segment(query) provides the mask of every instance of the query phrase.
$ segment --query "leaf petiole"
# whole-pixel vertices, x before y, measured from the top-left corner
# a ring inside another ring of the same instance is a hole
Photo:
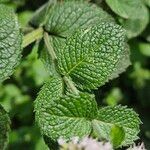
[[[75,86],[72,80],[71,81],[68,77],[64,76],[63,79],[68,87],[69,88],[70,88],[73,93],[77,95],[79,95],[79,91],[78,90]]]
[[[44,31],[44,41],[48,51],[53,61],[58,59],[57,58],[57,57],[52,46],[50,42],[51,38],[46,31],[45,33]]]
[[[57,57],[55,52],[51,43],[52,43],[52,39],[51,38],[47,32],[44,32],[44,41],[48,51],[54,64],[55,64],[55,60],[57,60]],[[66,84],[68,87],[69,88],[70,88],[73,93],[77,95],[79,94],[79,92],[75,86],[73,82],[74,81],[71,81],[68,77],[64,76],[63,79]],[[57,70],[56,65],[55,66],[55,70]]]
[[[24,48],[37,40],[41,39],[43,36],[44,31],[42,27],[41,27],[37,29],[36,29],[29,33],[25,35],[23,39],[22,48]]]

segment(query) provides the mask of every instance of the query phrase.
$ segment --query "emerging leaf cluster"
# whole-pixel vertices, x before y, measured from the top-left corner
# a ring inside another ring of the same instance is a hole
[[[13,10],[9,7],[3,4],[0,4],[0,83],[11,75],[14,69],[17,65],[21,57],[21,44],[22,38],[17,20],[17,18]]]

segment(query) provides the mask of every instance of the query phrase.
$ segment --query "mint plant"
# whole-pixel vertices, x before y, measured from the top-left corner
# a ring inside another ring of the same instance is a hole
[[[69,141],[71,138],[76,136],[82,138],[89,136],[99,140],[108,141],[113,145],[114,149],[124,146],[128,146],[134,143],[134,141],[138,139],[139,127],[141,123],[137,113],[132,109],[125,106],[108,106],[102,107],[97,104],[93,90],[96,90],[107,82],[119,76],[130,64],[130,54],[126,34],[130,38],[130,34],[126,28],[126,23],[124,28],[117,24],[112,16],[111,16],[100,7],[87,1],[76,0],[68,1],[61,1],[51,0],[37,10],[30,21],[31,32],[23,35],[23,28],[21,31],[15,12],[6,4],[1,3],[5,1],[0,1],[0,83],[10,76],[18,65],[21,59],[22,49],[34,42],[38,49],[39,59],[43,60],[46,69],[49,74],[49,80],[45,82],[34,103],[35,116],[35,120],[43,136],[50,149],[53,147],[56,149],[58,148],[51,144],[57,145],[57,140],[61,137]],[[10,122],[7,114],[0,104],[0,133],[0,149],[4,149],[6,145]],[[118,1],[115,3],[110,0],[106,0],[106,2],[114,12],[124,18],[128,18],[135,21],[137,19],[132,13],[132,8],[129,12],[130,6]],[[147,14],[145,6],[142,2],[138,2],[142,5],[142,10]],[[147,23],[147,19],[145,19],[145,23],[139,32],[142,32]],[[132,36],[135,36],[140,33],[136,33]],[[139,6],[137,2],[135,3]]]

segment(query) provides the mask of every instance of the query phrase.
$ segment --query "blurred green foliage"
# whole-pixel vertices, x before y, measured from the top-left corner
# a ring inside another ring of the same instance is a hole
[[[8,149],[13,150],[22,150],[26,149],[31,150],[46,150],[47,148],[40,134],[39,130],[34,123],[34,118],[33,103],[40,89],[40,88],[49,76],[44,67],[42,61],[38,59],[38,42],[34,47],[31,45],[24,49],[22,62],[15,72],[10,78],[0,85],[0,102],[4,107],[8,111],[12,121],[11,126],[11,130]],[[150,85],[150,22],[146,28],[141,34],[134,38],[129,40],[129,44],[131,51],[131,57],[132,65],[118,78],[105,85],[97,91],[96,90],[97,102],[113,106],[119,104],[126,104],[130,107],[134,107],[136,111],[140,114],[141,119],[143,123],[142,128],[141,126],[142,131],[140,136],[142,141],[146,144],[148,150],[150,147]],[[19,21],[21,25],[22,29],[26,31],[26,27],[28,27],[28,23],[34,11],[48,0],[12,0],[7,4],[14,8],[18,14]],[[117,15],[113,14],[104,1],[95,1],[99,5],[103,5],[106,10],[118,19]],[[148,13],[150,14],[150,0],[143,0],[148,7],[147,8]],[[119,18],[120,21],[123,18]]]

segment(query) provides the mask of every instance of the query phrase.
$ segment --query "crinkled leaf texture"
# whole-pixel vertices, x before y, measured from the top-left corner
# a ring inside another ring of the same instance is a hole
[[[52,77],[43,87],[38,96],[35,102],[35,109],[36,121],[41,130],[42,134],[47,137],[46,140],[49,144],[51,144],[60,137],[62,137],[69,140],[71,137],[77,136],[81,138],[85,136],[89,136],[94,129],[95,136],[108,140],[117,146],[126,145],[133,143],[133,141],[137,139],[137,135],[139,131],[139,127],[140,121],[136,113],[131,109],[126,108],[121,106],[109,107],[105,107],[99,110],[98,110],[95,99],[92,95],[85,93],[81,93],[78,95],[69,94],[65,95],[63,93],[63,87],[61,78]],[[113,140],[117,137],[113,135],[117,132],[120,138],[117,142]],[[114,131],[114,126],[118,127]]]
[[[111,140],[111,131],[114,125],[116,125],[123,128],[125,132],[125,136],[123,141],[122,141],[121,145],[124,146],[128,145],[133,144],[134,141],[138,139],[137,133],[138,135],[139,131],[139,125],[141,122],[139,119],[138,115],[131,109],[127,108],[128,107],[117,105],[119,106],[111,107],[113,106],[109,106],[99,109],[98,116],[94,121],[93,119],[93,124],[94,132],[101,138],[107,139]]]
[[[70,1],[66,2],[62,2],[58,3],[51,8],[48,14],[47,20],[45,26],[45,28],[48,32],[57,36],[63,37],[67,37],[73,33],[76,29],[81,28],[88,28],[88,27],[93,25],[98,24],[103,21],[111,22],[114,21],[112,17],[110,16],[104,11],[100,8],[93,4],[92,4],[85,2],[73,1]]]
[[[59,2],[49,6],[52,8],[50,9],[46,19],[47,20],[44,28],[48,31],[53,38],[53,43],[51,39],[50,42],[53,46],[54,49],[58,56],[62,54],[63,53],[67,52],[67,53],[72,50],[71,47],[68,51],[68,49],[63,52],[59,51],[62,49],[66,49],[65,44],[71,44],[65,41],[66,37],[68,40],[71,36],[71,38],[77,38],[77,34],[81,34],[83,33],[78,33],[76,34],[72,37],[72,33],[73,34],[79,29],[87,30],[88,31],[91,26],[102,24],[102,22],[113,22],[111,27],[109,27],[107,32],[107,26],[106,29],[104,24],[99,26],[104,30],[99,33],[103,34],[107,34],[102,36],[96,37],[94,38],[101,38],[101,44],[102,44],[103,37],[104,38],[108,37],[108,41],[105,42],[110,42],[110,44],[104,43],[108,46],[101,45],[103,46],[101,49],[105,49],[109,47],[108,45],[111,45],[115,41],[115,43],[112,48],[115,51],[119,50],[119,43],[121,46],[120,39],[121,38],[113,35],[118,32],[118,35],[124,34],[123,33],[123,31],[118,26],[116,27],[114,26],[114,32],[110,28],[112,28],[113,29],[114,20],[105,12],[100,8],[95,5],[85,2],[73,1],[70,1],[66,2]],[[104,73],[105,71],[106,70],[102,71],[102,74],[107,74],[107,79],[104,79],[106,83],[109,79],[117,78],[119,74],[126,70],[130,63],[129,56],[129,52],[128,54],[129,49],[124,47],[124,45],[121,45],[123,46],[120,50],[124,48],[125,49],[120,52],[120,57],[117,52],[115,55],[121,58],[119,62],[117,58],[118,64],[113,69],[112,76],[110,71]],[[45,59],[44,64],[49,68],[50,72],[50,75],[54,73],[50,70],[53,70],[53,65],[50,58],[49,53],[45,52],[46,48],[44,48],[41,56],[42,60]],[[37,17],[39,16],[36,14],[31,21],[32,24],[37,26],[39,24],[35,24],[35,20],[42,19]],[[96,85],[89,85],[91,86],[86,88],[89,89],[96,89],[97,87],[98,86],[103,85],[103,82],[99,85],[99,81]],[[77,59],[79,60],[81,58],[75,58],[76,57],[80,57],[79,55],[77,56],[73,55],[72,57],[67,54],[65,54],[67,59],[68,55],[73,62],[75,60],[73,59]],[[45,9],[43,6],[39,11],[40,13],[42,8],[42,14],[46,13],[46,7],[48,7],[48,3],[45,7]],[[82,41],[78,44],[79,40],[74,40],[74,44],[72,40],[73,45],[80,45]],[[74,49],[72,53],[78,53],[78,49]],[[109,39],[109,36],[113,36],[115,37],[111,37],[113,41],[111,43]],[[86,42],[90,42],[90,40],[88,39],[83,39],[79,38],[82,40],[86,40]],[[82,85],[77,84],[79,87],[83,89]],[[103,70],[105,67],[105,61],[103,64]],[[79,50],[81,51],[81,47],[78,46]],[[88,84],[92,84],[88,80]],[[64,63],[68,63],[69,60],[68,60]],[[70,66],[70,61],[69,64],[64,64]],[[107,33],[111,31],[110,35]],[[88,33],[92,30],[90,28],[90,30]],[[91,50],[89,46],[89,51]],[[121,61],[123,60],[121,59],[125,60],[127,61]],[[75,63],[71,65],[75,65],[76,61]],[[103,77],[105,75],[102,75],[102,79]],[[118,44],[117,45],[117,40],[118,40]],[[122,36],[122,40],[124,40],[123,38]],[[115,38],[119,38],[119,39],[115,39]],[[106,73],[110,73],[109,75]],[[90,68],[93,69],[94,71],[94,68]],[[99,73],[101,70],[100,68]],[[78,35],[81,36],[83,35]],[[91,37],[86,37],[89,38]],[[107,55],[106,53],[105,56]],[[110,60],[112,59],[111,57]],[[98,67],[98,62],[97,65]],[[95,75],[96,77],[96,72]],[[81,82],[83,81],[78,81]]]
[[[0,150],[4,150],[6,148],[8,140],[8,133],[10,129],[10,121],[9,117],[7,113],[1,105],[0,106]]]
[[[130,38],[134,37],[140,34],[146,27],[149,21],[149,12],[145,5],[144,4],[143,0],[110,0],[106,0],[106,2],[111,9],[118,15],[124,18],[121,22],[122,26],[127,30],[127,36]]]
[[[9,76],[11,75],[14,69],[17,65],[20,59],[21,55],[21,46],[22,38],[19,27],[18,23],[17,18],[13,10],[9,7],[2,4],[0,4],[0,82],[1,82]]]
[[[127,49],[126,45],[125,40],[124,30],[119,26],[112,23],[102,23],[97,26],[94,26],[84,30],[80,30],[76,32],[66,40],[66,45],[62,48],[58,46],[57,47],[58,65],[61,73],[66,76],[70,76],[77,86],[81,89],[95,89],[100,86],[102,85],[111,78],[116,76],[115,74],[122,72],[122,70],[119,70],[119,67],[118,62],[125,56],[122,54],[126,54]],[[121,67],[125,68],[128,66],[122,66]],[[128,58],[128,53],[127,56]]]
[[[61,79],[52,77],[43,87],[36,101],[35,106],[36,115],[36,119],[41,129],[42,133],[52,139],[57,139],[60,137],[64,137],[65,139],[69,139],[74,136],[77,136],[82,137],[90,134],[90,133],[92,129],[91,122],[90,120],[94,118],[97,112],[97,108],[96,103],[91,95],[83,93],[80,93],[80,95],[76,95],[70,94],[66,95],[62,95],[62,83]]]

